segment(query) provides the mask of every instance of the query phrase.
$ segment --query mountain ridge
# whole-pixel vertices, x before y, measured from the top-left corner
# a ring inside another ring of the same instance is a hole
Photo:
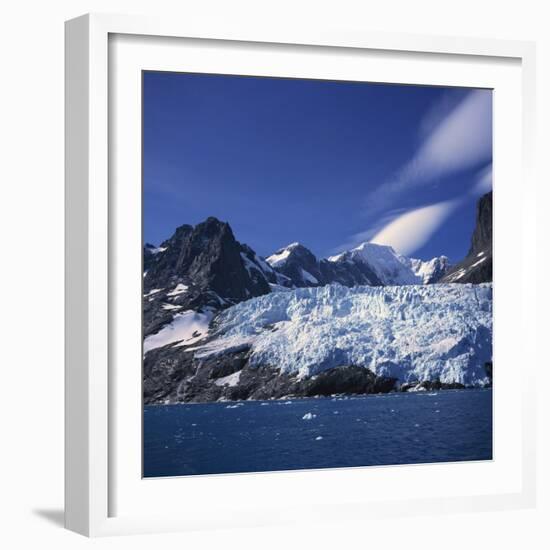
[[[294,242],[278,250],[264,259],[249,246],[237,241],[229,224],[212,217],[194,226],[186,224],[179,226],[171,237],[158,246],[148,243],[143,248],[143,317],[144,337],[157,336],[176,320],[178,329],[171,334],[171,341],[182,335],[181,341],[195,340],[206,328],[217,312],[255,297],[296,288],[318,287],[333,284],[339,284],[347,287],[362,286],[420,285],[438,283],[479,283],[492,281],[492,194],[488,193],[479,200],[476,213],[476,225],[472,234],[470,250],[466,258],[455,266],[450,266],[447,257],[441,256],[425,261],[400,255],[390,246],[366,242],[334,256],[319,259],[301,243]],[[158,344],[167,341],[159,336],[154,342]]]
[[[481,197],[478,201],[476,207],[476,223],[472,234],[470,248],[465,258],[453,266],[441,279],[441,283],[470,283],[477,284],[492,281],[493,273],[492,219],[493,215],[492,190]]]

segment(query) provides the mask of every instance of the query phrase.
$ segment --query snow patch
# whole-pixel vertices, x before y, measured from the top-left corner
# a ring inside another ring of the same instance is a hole
[[[253,276],[251,271],[253,270],[260,274],[265,280],[266,278],[265,274],[260,267],[251,260],[250,259],[245,253],[241,252],[240,254],[242,261],[243,259],[244,266],[251,277]]]
[[[266,258],[267,263],[273,268],[281,267],[285,264],[293,249],[301,245],[295,242],[282,249],[278,251],[274,254]]]
[[[279,253],[276,253],[265,259],[271,267],[274,268],[281,267],[285,263],[289,256],[291,251],[287,249],[285,249]]]
[[[188,286],[181,283],[179,283],[173,290],[167,293],[167,296],[171,297],[183,294],[187,292],[189,288]]]
[[[167,250],[167,247],[147,247],[148,252],[155,255],[163,252]]]
[[[172,322],[164,327],[158,332],[145,338],[143,345],[143,350],[144,354],[153,349],[159,348],[172,343],[179,342],[178,346],[189,345],[205,337],[208,333],[208,327],[213,314],[210,310],[203,313],[187,310],[174,316]]]
[[[153,289],[148,292],[149,293],[144,294],[144,297],[149,297],[160,292],[164,290],[165,289]]]
[[[469,269],[472,269],[477,266],[483,263],[488,258],[484,257],[479,260],[471,265]]]
[[[215,380],[215,385],[219,386],[223,386],[234,387],[238,385],[240,379],[241,371],[236,372],[231,374],[227,376],[219,378]]]
[[[175,304],[164,303],[166,304],[162,304],[162,309],[165,310],[169,311],[172,310],[176,310],[181,309],[182,306],[174,305]]]
[[[302,278],[305,282],[307,282],[311,284],[319,284],[319,282],[312,274],[307,271],[301,268],[301,272]]]

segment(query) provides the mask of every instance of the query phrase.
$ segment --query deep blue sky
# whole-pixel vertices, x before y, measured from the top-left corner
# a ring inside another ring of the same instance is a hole
[[[480,172],[491,163],[490,152],[475,153],[457,167],[432,169],[443,155],[452,166],[455,152],[459,157],[470,136],[478,135],[479,112],[460,109],[471,92],[465,89],[268,78],[148,72],[144,73],[143,108],[144,240],[156,244],[169,237],[178,225],[198,223],[210,215],[229,222],[237,238],[265,257],[290,242],[300,241],[321,258],[358,243],[397,215],[418,208],[458,198],[457,203],[428,241],[410,255],[426,259],[442,253],[457,261],[466,254],[474,224],[475,202],[481,193]],[[454,122],[440,132],[447,141],[442,156],[436,142],[427,168],[404,176],[398,190],[390,185],[437,131],[455,111]],[[469,137],[461,143],[462,133]]]

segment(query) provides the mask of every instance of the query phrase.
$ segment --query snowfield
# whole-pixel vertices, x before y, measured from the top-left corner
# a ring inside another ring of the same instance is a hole
[[[143,345],[143,352],[145,355],[148,351],[173,343],[180,342],[175,345],[189,345],[205,337],[208,333],[208,329],[209,323],[213,316],[212,312],[208,310],[204,312],[197,312],[188,310],[181,313],[177,313],[170,324],[164,326],[160,331],[145,338]]]
[[[377,375],[397,378],[402,383],[428,380],[479,386],[489,382],[483,363],[492,360],[492,283],[477,285],[459,285],[453,284],[380,287],[363,286],[350,288],[339,285],[300,289],[269,294],[240,303],[222,312],[216,319],[210,333],[215,339],[194,348],[198,359],[251,347],[250,366],[268,365],[278,367],[284,372],[297,373],[299,377],[307,377],[337,366],[352,365],[367,367]]]

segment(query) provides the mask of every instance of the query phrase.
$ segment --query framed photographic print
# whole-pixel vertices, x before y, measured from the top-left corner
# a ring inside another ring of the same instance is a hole
[[[536,196],[530,174],[534,109],[533,47],[530,43],[340,32],[295,36],[268,28],[220,32],[164,20],[93,15],[67,22],[67,314],[66,527],[87,535],[195,529],[303,520],[422,513],[530,506],[534,500],[533,366],[535,362],[533,289],[523,272],[507,268],[513,262],[528,262],[535,252],[524,240],[534,220],[523,215]]]

